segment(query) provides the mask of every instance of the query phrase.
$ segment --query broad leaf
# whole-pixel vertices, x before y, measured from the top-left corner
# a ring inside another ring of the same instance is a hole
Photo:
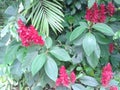
[[[99,46],[100,45],[96,44],[95,51],[94,51],[98,59],[99,58],[100,58],[101,51]]]
[[[75,29],[71,34],[70,37],[70,41],[72,41],[79,37],[85,30],[87,27],[85,26],[80,26],[76,28]]]
[[[95,68],[98,64],[99,60],[95,53],[93,53],[89,56],[85,56],[87,57],[87,61],[89,65],[93,68]]]
[[[73,84],[72,87],[73,90],[86,90],[86,89],[83,85],[79,84]]]
[[[112,41],[107,37],[104,37],[106,36],[100,33],[96,33],[94,34],[98,43],[103,44],[108,44]]]
[[[71,59],[68,53],[65,49],[58,47],[53,47],[51,51],[50,52],[51,54],[59,60],[62,61],[70,61]]]
[[[70,89],[64,86],[60,86],[55,89],[57,90],[68,90]]]
[[[84,76],[80,78],[81,83],[82,83],[89,86],[95,87],[99,85],[99,84],[96,80],[95,78],[88,76]]]
[[[118,4],[120,4],[120,0],[113,0]]]
[[[90,33],[87,33],[84,39],[83,40],[83,48],[85,52],[87,55],[88,56],[90,56],[95,49],[96,45],[96,40],[94,35]]]
[[[95,0],[88,0],[88,8],[91,8],[95,2]]]
[[[6,64],[10,64],[11,65],[14,61],[16,57],[16,53],[19,47],[19,44],[14,44],[16,45],[10,46],[8,47],[5,55],[4,63]]]
[[[17,8],[13,7],[14,6],[10,6],[5,10],[5,14],[12,16],[15,16],[17,13]]]
[[[42,68],[46,61],[46,55],[43,53],[37,56],[36,57],[32,63],[31,70],[33,77],[39,70],[40,72],[41,67]]]
[[[102,33],[108,36],[110,36],[114,35],[114,32],[112,30],[112,28],[111,28],[107,25],[103,23],[99,23],[95,24],[91,27],[94,28],[96,30],[97,30]]]
[[[53,80],[54,81],[56,81],[58,74],[58,68],[56,63],[51,57],[47,57],[47,61],[44,68],[45,68],[45,71],[49,78]]]
[[[47,48],[50,48],[52,46],[52,42],[53,43],[51,38],[49,37],[47,37],[45,41],[46,41],[45,44]]]

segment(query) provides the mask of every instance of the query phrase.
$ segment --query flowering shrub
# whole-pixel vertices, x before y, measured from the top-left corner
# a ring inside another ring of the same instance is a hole
[[[26,27],[22,21],[20,19],[18,22],[19,30],[18,28],[19,37],[21,38],[22,44],[22,45],[27,47],[28,46],[32,43],[42,45],[44,45],[44,42],[41,36],[39,36],[37,31],[35,30],[34,26],[31,25],[30,27]]]
[[[120,65],[120,46],[119,42],[120,34],[119,30],[120,30],[119,6],[120,4],[118,0],[112,0],[112,2],[105,0],[65,0],[64,2],[61,0],[18,0],[20,2],[14,1],[13,5],[9,6],[5,11],[6,19],[7,19],[4,27],[0,32],[0,51],[1,49],[0,56],[0,90],[13,90],[11,89],[20,90],[119,90],[120,88],[120,71],[119,73]]]

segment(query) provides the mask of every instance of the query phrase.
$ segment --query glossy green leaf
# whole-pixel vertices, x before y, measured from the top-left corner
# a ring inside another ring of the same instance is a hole
[[[94,35],[90,33],[88,33],[84,36],[86,37],[83,39],[83,48],[85,52],[87,55],[88,56],[90,56],[95,49],[96,45],[96,39]]]
[[[83,85],[79,84],[73,84],[72,87],[73,90],[86,90],[86,89]]]
[[[51,38],[49,37],[47,37],[45,41],[46,41],[45,44],[47,48],[50,48],[52,46],[52,42],[53,43]]]
[[[98,64],[99,60],[95,53],[93,53],[89,56],[85,56],[87,57],[87,61],[89,65],[93,68],[95,68]]]
[[[88,0],[88,8],[91,8],[95,2],[95,0]]]
[[[70,41],[72,41],[79,37],[85,30],[87,27],[85,26],[80,26],[76,28],[75,29],[71,34],[70,37]]]
[[[31,70],[33,77],[39,70],[40,72],[41,67],[42,68],[46,61],[46,55],[43,53],[37,56],[36,57],[32,63]]]
[[[48,76],[51,80],[56,81],[58,74],[58,68],[56,63],[51,57],[47,57],[47,61],[44,68],[45,68],[45,71]]]
[[[89,86],[95,87],[99,85],[99,84],[96,80],[95,78],[88,76],[84,76],[80,78],[81,83],[82,83]]]
[[[53,47],[50,52],[51,54],[59,60],[62,61],[70,61],[71,59],[68,53],[65,49],[58,47]]]
[[[107,25],[103,23],[99,23],[95,24],[91,27],[98,31],[108,36],[113,36],[114,34],[113,30],[112,29],[112,28]]]

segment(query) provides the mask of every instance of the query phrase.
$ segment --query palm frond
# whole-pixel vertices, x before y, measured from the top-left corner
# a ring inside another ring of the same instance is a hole
[[[63,19],[64,15],[62,11],[60,10],[62,10],[62,6],[59,2],[55,0],[54,2],[52,1],[53,2],[46,0],[39,0],[41,1],[36,1],[37,3],[32,4],[32,6],[24,11],[25,12],[24,14],[26,15],[30,12],[28,11],[31,11],[28,17],[27,18],[27,22],[31,20],[32,24],[41,32],[39,33],[43,33],[47,35],[48,37],[50,28],[51,26],[51,28],[57,35],[57,31],[60,32],[63,30],[63,26],[60,24],[64,21]],[[26,13],[27,12],[27,14]]]

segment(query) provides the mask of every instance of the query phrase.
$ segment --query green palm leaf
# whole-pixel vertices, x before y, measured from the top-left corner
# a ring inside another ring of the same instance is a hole
[[[54,3],[52,0],[52,2],[48,0],[42,0],[38,1],[34,2],[36,3],[31,4],[31,6],[27,9],[25,9],[23,13],[25,16],[29,16],[27,18],[27,22],[31,20],[32,24],[40,31],[40,33],[46,34],[48,37],[49,33],[49,30],[52,29],[57,35],[57,31],[60,32],[63,30],[63,26],[60,24],[64,21],[63,19],[64,15],[61,10],[62,10],[62,6],[61,5],[58,1],[54,0]]]

